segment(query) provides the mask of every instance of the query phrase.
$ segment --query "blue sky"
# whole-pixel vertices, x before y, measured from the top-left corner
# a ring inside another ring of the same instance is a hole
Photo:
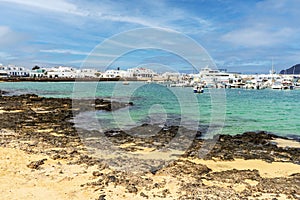
[[[129,1],[123,0],[118,1],[104,0],[99,1],[95,0],[86,1],[80,0],[54,0],[50,1],[40,0],[0,0],[1,11],[0,16],[0,64],[16,64],[31,67],[37,64],[43,66],[64,65],[80,67],[88,54],[99,44],[112,36],[132,29],[148,27],[156,27],[173,30],[186,35],[197,42],[205,48],[219,68],[226,68],[230,71],[235,71],[247,73],[261,73],[270,70],[273,57],[275,69],[280,70],[300,62],[300,23],[299,16],[300,0],[249,0],[245,1],[233,0],[160,0],[154,1],[133,0]],[[173,66],[183,67],[184,63],[181,59],[175,58],[171,54],[159,51],[137,51],[125,55],[118,59],[112,66],[126,67],[147,66],[147,62],[167,65],[171,62]]]

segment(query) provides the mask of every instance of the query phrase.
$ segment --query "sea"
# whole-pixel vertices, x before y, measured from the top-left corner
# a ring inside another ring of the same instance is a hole
[[[86,98],[100,98],[123,102],[132,102],[134,106],[130,106],[112,112],[102,111],[91,111],[79,114],[74,121],[75,126],[90,130],[129,129],[135,126],[146,124],[159,124],[160,126],[179,125],[195,130],[199,130],[203,132],[211,130],[218,134],[224,134],[235,135],[250,131],[264,131],[278,135],[287,137],[300,138],[300,90],[274,90],[270,89],[258,90],[234,89],[205,89],[203,94],[193,94],[193,88],[187,87],[170,87],[162,84],[143,82],[131,82],[127,85],[120,81],[118,82],[0,82],[0,90],[10,91],[10,95],[18,95],[31,93],[46,97],[67,98],[79,99]]]

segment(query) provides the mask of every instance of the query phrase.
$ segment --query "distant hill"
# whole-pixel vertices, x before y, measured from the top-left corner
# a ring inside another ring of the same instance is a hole
[[[300,64],[297,64],[293,66],[288,69],[284,70],[282,70],[281,69],[280,74],[300,74]]]

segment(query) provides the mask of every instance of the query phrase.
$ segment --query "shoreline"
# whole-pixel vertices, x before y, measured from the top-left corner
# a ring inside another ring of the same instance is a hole
[[[135,78],[45,78],[47,77],[41,78],[23,77],[18,77],[16,78],[0,78],[0,82],[102,82],[109,81],[107,82],[116,81],[139,81]]]
[[[264,132],[247,132],[236,136],[220,135],[212,148],[204,158],[199,158],[198,153],[208,141],[194,137],[190,148],[173,160],[153,168],[151,159],[145,161],[145,170],[140,171],[128,170],[120,170],[109,163],[113,163],[117,166],[123,166],[135,164],[136,155],[150,155],[164,149],[171,140],[175,137],[178,127],[172,126],[165,130],[154,125],[146,124],[133,128],[128,131],[114,130],[103,133],[100,138],[97,132],[74,128],[74,124],[70,120],[79,112],[69,99],[49,98],[40,97],[35,95],[23,95],[19,96],[0,96],[1,117],[0,126],[1,145],[0,150],[0,180],[1,190],[6,199],[40,199],[46,195],[49,199],[184,199],[190,198],[231,199],[251,198],[262,199],[267,198],[288,199],[296,199],[300,197],[299,189],[300,173],[300,153],[299,142]],[[99,150],[104,151],[112,146],[117,147],[115,153],[120,152],[128,156],[117,159],[100,159],[92,150]],[[117,109],[132,105],[115,102],[116,107],[105,101],[100,100],[98,104],[98,109]],[[95,109],[95,104],[89,100],[85,100],[84,106],[78,104],[78,109],[88,110]],[[137,137],[134,133],[157,131],[152,137]],[[183,145],[179,144],[172,147],[178,150]],[[99,143],[103,138],[110,143]],[[84,139],[90,139],[88,144]],[[188,133],[187,129],[183,130]]]

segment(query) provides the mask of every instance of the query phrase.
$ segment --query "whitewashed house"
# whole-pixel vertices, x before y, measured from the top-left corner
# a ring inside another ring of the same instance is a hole
[[[29,72],[29,76],[33,78],[41,78],[46,76],[46,70],[45,68],[41,68],[39,69],[34,69]]]
[[[7,71],[3,70],[0,70],[0,78],[4,78],[9,76],[8,75]]]
[[[47,70],[46,75],[49,78],[75,78],[76,76],[76,70],[70,67],[58,66],[59,67],[54,67]]]
[[[125,78],[129,77],[128,71],[122,70],[108,70],[104,72],[101,76],[101,77],[106,78]]]
[[[100,72],[96,71],[98,70],[92,69],[78,69],[80,70],[76,70],[76,78],[96,78],[100,76]]]
[[[175,81],[180,79],[181,75],[179,72],[166,72],[162,74],[161,77],[165,80],[170,80]]]
[[[23,67],[13,65],[10,65],[6,66],[0,66],[0,70],[6,71],[8,75],[8,76],[13,77],[25,77],[29,76],[29,70]]]
[[[151,78],[157,75],[153,70],[145,68],[132,68],[127,70],[129,76],[133,77],[142,78]]]

